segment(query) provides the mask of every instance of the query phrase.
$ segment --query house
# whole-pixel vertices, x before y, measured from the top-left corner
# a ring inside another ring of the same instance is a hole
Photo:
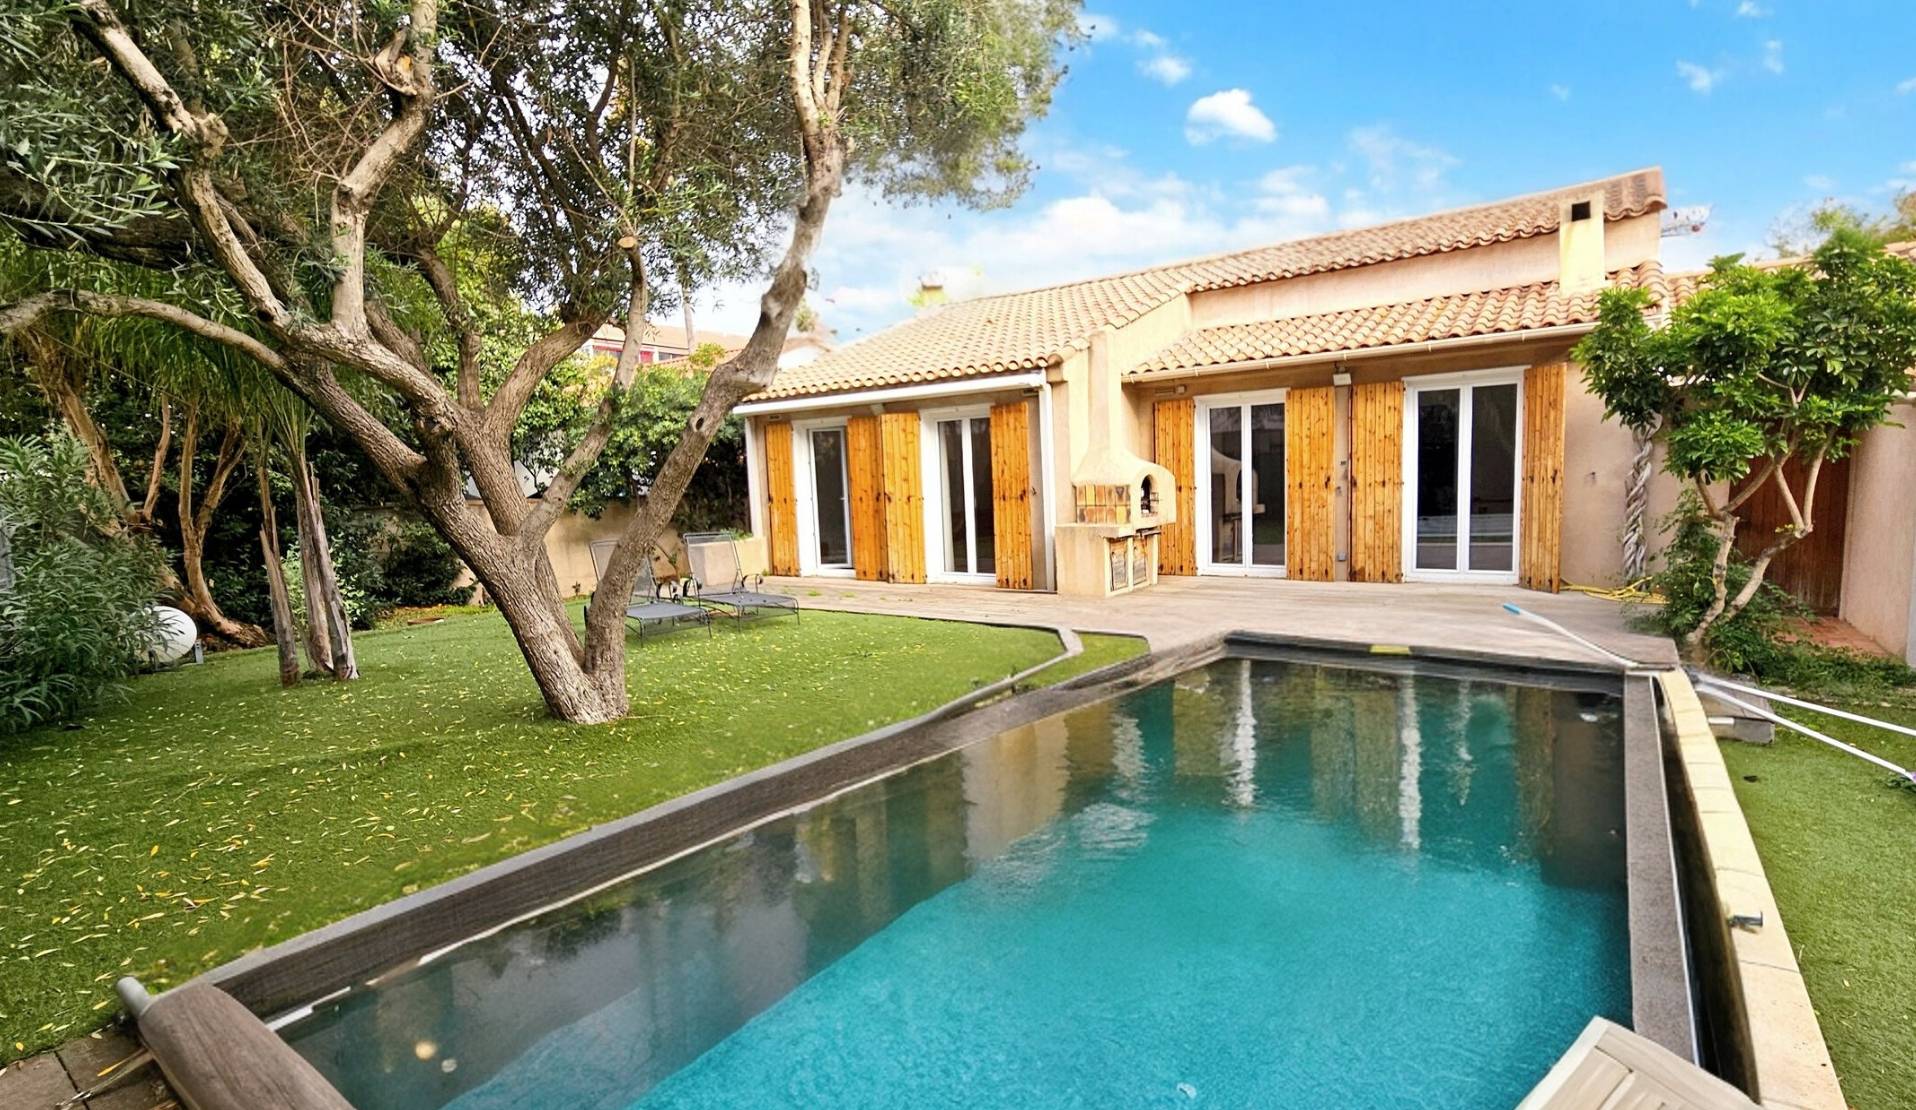
[[[746,403],[754,523],[774,572],[903,581],[965,581],[1103,595],[1148,587],[1160,575],[1278,575],[1310,580],[1506,582],[1553,590],[1562,582],[1614,582],[1620,575],[1625,486],[1635,445],[1565,363],[1571,346],[1595,324],[1598,292],[1611,284],[1663,287],[1658,214],[1666,205],[1662,172],[1652,168],[1529,196],[1072,283],[951,303],[800,365],[784,367],[769,388]],[[1652,513],[1674,504],[1675,484],[1660,475],[1652,485]]]
[[[742,348],[750,336],[717,331],[699,330],[689,335],[684,325],[648,321],[637,353],[641,364],[662,363],[686,357],[701,346],[714,345],[729,353]],[[586,345],[587,354],[616,360],[621,353],[625,339],[624,329],[607,323],[593,335]]]

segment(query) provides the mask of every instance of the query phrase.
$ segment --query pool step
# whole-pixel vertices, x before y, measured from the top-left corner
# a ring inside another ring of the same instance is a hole
[[[1736,1088],[1647,1039],[1600,1016],[1592,1019],[1581,1035],[1532,1092],[1519,1105],[1518,1110],[1604,1110],[1615,1107],[1643,1108],[1647,1110],[1757,1110],[1757,1104]]]

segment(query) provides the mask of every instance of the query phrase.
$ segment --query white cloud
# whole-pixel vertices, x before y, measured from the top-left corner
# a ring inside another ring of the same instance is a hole
[[[1806,187],[1814,191],[1827,194],[1832,193],[1837,189],[1837,182],[1831,177],[1821,174],[1812,174],[1804,177],[1803,182]]]
[[[1913,76],[1900,82],[1895,86],[1895,90],[1898,95],[1908,95],[1916,92],[1916,76]]]
[[[1558,101],[1566,101],[1570,99],[1571,95],[1571,90],[1569,86],[1561,83],[1554,83],[1547,87],[1550,95]]]
[[[1190,143],[1201,145],[1222,137],[1232,137],[1257,142],[1270,142],[1276,139],[1276,126],[1254,103],[1250,92],[1241,88],[1220,91],[1200,98],[1191,105],[1187,113],[1185,135]]]
[[[1764,45],[1762,64],[1765,69],[1774,74],[1782,74],[1785,70],[1785,65],[1783,57],[1783,42],[1778,39],[1770,39]]]
[[[1193,68],[1186,59],[1170,53],[1163,53],[1147,59],[1143,59],[1138,62],[1138,69],[1147,76],[1168,87],[1177,85],[1190,76]]]
[[[1741,0],[1735,12],[1736,16],[1742,18],[1766,18],[1771,12],[1752,0]]]
[[[1161,36],[1147,29],[1140,29],[1129,36],[1131,41],[1140,48],[1147,49],[1162,49],[1167,45],[1166,40]]]
[[[1382,193],[1391,193],[1407,187],[1426,196],[1435,192],[1444,184],[1444,175],[1459,163],[1455,157],[1436,147],[1416,142],[1398,135],[1387,124],[1353,128],[1348,137],[1349,146],[1365,161],[1371,190]]]
[[[1709,94],[1726,75],[1722,69],[1711,69],[1689,61],[1679,60],[1676,64],[1676,72],[1688,85],[1693,92],[1705,95]]]
[[[1088,40],[1096,42],[1113,38],[1121,34],[1121,24],[1116,17],[1100,13],[1081,11],[1077,17],[1078,27]]]

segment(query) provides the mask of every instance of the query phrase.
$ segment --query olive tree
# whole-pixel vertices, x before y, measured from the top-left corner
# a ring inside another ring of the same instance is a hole
[[[1607,413],[1640,433],[1653,432],[1665,447],[1665,469],[1693,487],[1716,539],[1710,575],[1712,595],[1696,626],[1683,634],[1681,647],[1690,659],[1703,655],[1706,636],[1717,622],[1733,618],[1755,598],[1776,555],[1812,532],[1819,475],[1825,463],[1848,454],[1863,432],[1885,422],[1916,368],[1916,265],[1883,251],[1867,234],[1840,228],[1803,264],[1755,267],[1734,256],[1717,260],[1694,296],[1672,309],[1663,327],[1653,327],[1645,312],[1652,306],[1647,290],[1613,288],[1602,295],[1599,325],[1573,352]],[[1790,518],[1761,546],[1741,587],[1731,594],[1728,579],[1743,505],[1765,487],[1774,487]]]
[[[0,215],[26,240],[158,267],[201,266],[217,272],[243,326],[180,299],[53,289],[0,307],[0,331],[17,331],[52,312],[151,317],[244,353],[268,369],[354,443],[470,565],[504,615],[552,713],[573,722],[607,721],[625,713],[623,608],[646,554],[733,405],[770,383],[833,200],[851,177],[893,194],[991,203],[1022,187],[1028,168],[1015,142],[1056,84],[1058,44],[1076,32],[1072,0],[555,0],[551,3],[324,0],[208,6],[183,0],[26,0],[28,14],[0,17],[0,47],[10,51],[0,144]],[[608,561],[597,591],[622,603],[592,606],[583,641],[573,630],[543,541],[606,445],[637,370],[644,317],[682,285],[720,274],[766,274],[758,321],[744,349],[715,368]],[[628,337],[603,400],[543,490],[529,499],[516,478],[511,439],[521,411],[540,383],[606,322],[618,320]],[[485,313],[469,302],[461,272],[479,256],[510,273],[512,289],[549,319],[498,374],[485,373]],[[433,312],[405,312],[423,288]]]

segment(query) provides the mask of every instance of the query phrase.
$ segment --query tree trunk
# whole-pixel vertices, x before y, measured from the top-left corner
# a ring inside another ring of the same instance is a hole
[[[309,522],[309,504],[302,492],[304,487],[299,477],[300,461],[295,457],[291,465],[297,537],[301,555],[300,564],[305,613],[302,636],[311,672],[332,674],[334,654],[329,630],[331,622],[326,618],[325,593],[314,552],[317,545],[313,537]]]
[[[317,476],[302,449],[295,454],[294,484],[296,501],[300,507],[302,535],[302,568],[311,567],[317,586],[308,596],[308,616],[310,622],[323,624],[330,649],[330,670],[336,680],[347,681],[358,677],[349,616],[346,612],[332,558],[320,500]]]
[[[516,553],[501,559],[467,559],[507,622],[550,712],[557,718],[576,724],[597,724],[616,720],[627,714],[629,703],[622,667],[616,676],[596,677],[584,669],[580,643],[563,604],[554,601],[540,584],[541,576],[533,565],[511,566],[531,559]]]
[[[273,505],[268,467],[268,452],[263,448],[255,452],[254,462],[262,515],[260,534],[268,586],[274,636],[277,649],[281,686],[292,687],[300,682],[300,670],[295,621],[278,544],[276,515]]]
[[[269,641],[266,633],[259,626],[226,617],[214,598],[204,570],[205,541],[214,509],[223,498],[227,479],[238,460],[237,430],[229,427],[205,495],[196,502],[195,468],[199,431],[199,413],[197,404],[188,409],[182,436],[177,487],[182,569],[184,573],[183,607],[207,630],[241,647],[260,647]]]

